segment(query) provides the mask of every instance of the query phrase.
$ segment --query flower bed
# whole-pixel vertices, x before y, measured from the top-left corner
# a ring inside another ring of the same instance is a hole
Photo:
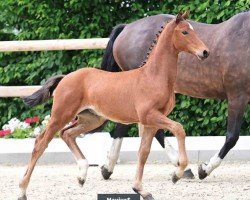
[[[50,117],[48,114],[44,119],[44,120],[40,122],[40,118],[38,116],[30,117],[32,118],[27,118],[23,121],[20,121],[20,120],[16,118],[12,118],[8,123],[4,125],[0,131],[0,137],[3,138],[9,138],[22,139],[30,137],[35,137],[41,133],[44,129],[48,122],[50,118]]]

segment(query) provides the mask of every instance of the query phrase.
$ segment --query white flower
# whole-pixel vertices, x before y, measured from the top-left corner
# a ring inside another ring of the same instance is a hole
[[[45,126],[49,123],[50,117],[50,115],[46,115],[48,116],[45,116],[44,120],[42,121],[42,125]]]
[[[20,120],[16,118],[12,118],[8,123],[11,129],[12,127],[14,129],[19,127]]]
[[[40,134],[42,131],[41,127],[36,127],[33,132],[31,132],[30,136],[33,137],[37,137],[39,134],[40,136]]]
[[[4,131],[5,130],[11,130],[11,133],[14,132],[15,129],[19,127],[20,120],[16,118],[11,118],[13,119],[9,120],[8,124],[6,124],[2,127]]]
[[[46,126],[47,125],[49,121],[47,120],[43,120],[42,123],[42,125]]]
[[[23,129],[25,129],[30,128],[30,124],[29,124],[25,122],[20,122],[18,126],[18,128]]]
[[[44,120],[50,120],[50,115],[46,115],[48,116],[45,116]]]
[[[4,130],[10,130],[12,134],[12,132],[16,129],[15,128],[10,126],[9,124],[5,124],[2,128]]]
[[[14,129],[25,129],[30,128],[30,125],[29,124],[25,122],[21,122],[20,120],[16,118],[11,118],[13,119],[9,120],[10,121],[1,128],[4,130],[11,130],[11,134],[12,133],[16,130]]]

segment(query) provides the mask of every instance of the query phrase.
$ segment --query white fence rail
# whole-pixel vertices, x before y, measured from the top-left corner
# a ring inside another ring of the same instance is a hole
[[[39,89],[40,89],[41,86],[0,86],[0,97],[21,97],[30,95]]]
[[[39,40],[19,41],[1,41],[0,44],[0,52],[9,52],[28,51],[41,51],[62,50],[71,50],[92,49],[104,49],[106,46],[108,42],[109,38],[95,38],[91,39],[73,39],[43,40]]]
[[[19,41],[1,41],[0,44],[0,52],[10,52],[31,51],[41,51],[64,50],[70,50],[93,49],[102,49],[106,48],[106,46],[109,40],[109,38],[94,38],[92,39],[71,39],[49,40],[41,40]],[[0,86],[0,97],[20,97],[29,95],[38,90],[41,86]]]

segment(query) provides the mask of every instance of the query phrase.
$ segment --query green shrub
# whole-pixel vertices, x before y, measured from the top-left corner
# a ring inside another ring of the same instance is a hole
[[[205,1],[198,0],[190,1],[177,1],[170,0],[166,1],[148,0],[105,1],[99,0],[56,0],[52,1],[42,0],[21,0],[19,1],[13,0],[0,1],[0,40],[30,40],[82,38],[107,37],[115,25],[122,23],[130,22],[148,15],[152,15],[160,13],[171,13],[175,14],[182,10],[191,10],[191,19],[208,23],[219,23],[242,11],[249,9],[250,5],[249,0],[239,0],[231,1],[227,0]],[[80,51],[54,51],[32,52],[4,53],[0,53],[0,85],[38,85],[44,83],[46,79],[57,74],[65,74],[83,67],[99,67],[102,58],[103,50],[82,50]],[[221,135],[225,134],[226,126],[226,103],[221,101],[213,100],[203,100],[195,99],[185,96],[178,95],[177,100],[177,106],[171,114],[171,118],[181,122],[189,135]],[[26,108],[20,98],[0,98],[0,109],[1,117],[0,126],[13,117],[17,117],[23,119],[30,116],[38,115],[42,117],[49,114],[51,106],[51,102],[31,109]],[[250,112],[248,108],[242,128],[244,134],[250,134]],[[137,129],[133,126],[129,134],[131,137],[137,135]],[[115,126],[111,124],[105,130],[110,130]]]

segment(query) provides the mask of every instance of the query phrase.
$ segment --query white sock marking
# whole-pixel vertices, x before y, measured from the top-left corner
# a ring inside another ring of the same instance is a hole
[[[22,188],[20,188],[19,195],[18,197],[22,197],[26,195],[26,189]]]
[[[217,152],[210,160],[208,164],[209,165],[204,166],[203,164],[203,169],[205,170],[208,175],[216,168],[221,164],[222,160],[221,157],[220,159]]]
[[[178,165],[178,160],[179,156],[178,153],[172,146],[167,139],[166,137],[165,139],[165,150],[167,155],[170,160],[170,161],[173,165],[177,167]]]
[[[79,179],[83,181],[86,181],[87,172],[89,165],[87,160],[85,159],[79,159],[78,161],[77,159],[78,170],[79,168],[78,177]]]
[[[183,176],[184,172],[184,170],[181,170],[180,167],[177,167],[176,172],[175,170],[175,175],[176,173],[177,177],[181,178]]]
[[[106,166],[109,172],[113,172],[113,170],[119,157],[121,147],[123,139],[124,138],[117,138],[113,140],[111,148],[106,161],[105,168]]]

